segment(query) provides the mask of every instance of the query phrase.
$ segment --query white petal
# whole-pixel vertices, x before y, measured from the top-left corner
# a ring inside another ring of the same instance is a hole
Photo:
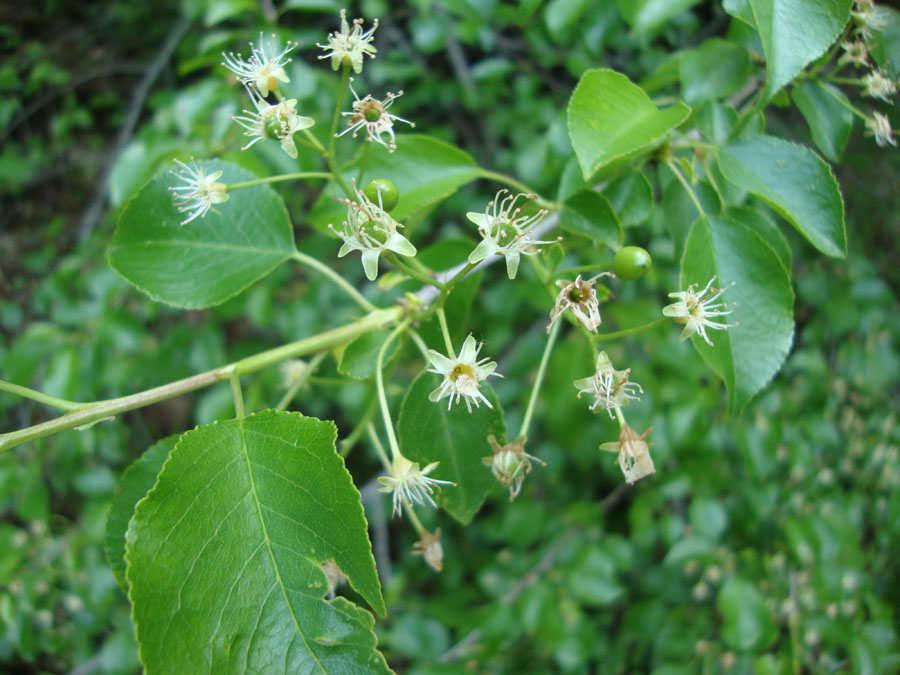
[[[429,360],[436,369],[445,374],[451,371],[455,367],[455,362],[442,354],[430,348],[427,353]]]
[[[477,355],[478,348],[475,339],[470,333],[464,342],[459,354],[458,362],[466,363],[470,363],[474,362]]]
[[[511,253],[506,256],[506,263],[508,275],[509,279],[513,280],[516,276],[520,260],[520,253]]]
[[[367,279],[371,281],[376,279],[378,271],[378,260],[380,252],[378,249],[367,249],[361,253],[362,263]]]
[[[494,241],[488,239],[483,239],[467,258],[470,263],[476,264],[491,255],[497,252],[498,248]]]

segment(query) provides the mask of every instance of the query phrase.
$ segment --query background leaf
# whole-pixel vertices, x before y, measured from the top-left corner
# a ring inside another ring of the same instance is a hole
[[[691,105],[710,99],[724,98],[738,91],[753,72],[750,56],[746,50],[732,42],[716,38],[706,41],[696,48],[682,52],[679,61],[679,69],[684,100]]]
[[[397,428],[399,444],[404,457],[422,464],[438,461],[440,465],[431,473],[430,477],[455,482],[456,486],[447,486],[434,498],[438,505],[464,524],[469,523],[496,482],[489,468],[481,460],[493,454],[486,437],[493,434],[500,443],[505,442],[506,429],[499,403],[490,385],[482,383],[482,391],[494,407],[490,410],[484,404],[468,413],[464,403],[454,404],[448,412],[446,400],[436,403],[428,399],[428,394],[440,384],[440,378],[434,373],[422,372],[413,382],[402,402]]]
[[[814,152],[803,146],[770,136],[761,136],[730,145],[720,150],[718,160],[722,172],[729,181],[761,197],[790,222],[820,251],[830,256],[843,257],[847,249],[844,219],[844,205],[838,185],[830,169]]]
[[[342,354],[338,368],[340,372],[351,377],[363,379],[371,376],[375,373],[378,353],[389,335],[390,331],[378,329],[364,333],[348,344]],[[396,340],[387,348],[384,363],[387,364],[399,348]]]
[[[567,231],[583,235],[612,247],[620,246],[624,237],[622,226],[607,198],[593,190],[587,189],[575,193],[566,199],[560,218],[560,227]]]
[[[719,592],[716,605],[723,618],[722,634],[725,640],[732,648],[744,651],[763,648],[772,643],[777,635],[775,624],[759,592],[753,584],[740,578],[733,578],[725,582]]]
[[[149,672],[309,672],[390,672],[375,648],[372,616],[343,598],[325,602],[327,583],[319,564],[333,560],[348,577],[351,585],[382,616],[385,611],[358,492],[335,449],[335,425],[295,413],[265,411],[242,419],[213,423],[182,435],[154,488],[138,506],[127,535],[128,579],[142,661]]]
[[[722,300],[728,303],[736,302],[733,313],[723,319],[739,325],[726,331],[708,331],[715,346],[710,347],[696,334],[692,339],[695,347],[708,364],[726,384],[729,394],[729,409],[736,414],[767,383],[780,368],[790,348],[793,338],[793,293],[788,272],[773,249],[755,231],[737,222],[716,218],[699,219],[691,228],[682,258],[681,281],[682,290],[694,282],[703,286],[714,276],[718,276],[717,287],[723,287],[735,281],[735,286],[725,293]]]
[[[846,147],[853,129],[854,115],[847,107],[851,105],[845,94],[832,85],[821,81],[806,80],[798,83],[791,91],[791,97],[809,125],[813,141],[826,158],[833,162],[838,162]]]
[[[243,188],[230,193],[230,200],[217,206],[203,217],[181,226],[184,217],[174,206],[169,188],[179,182],[173,172],[165,171],[157,176],[137,193],[121,213],[116,231],[109,248],[109,264],[129,282],[158,301],[184,308],[195,309],[222,303],[266,275],[291,256],[294,250],[293,229],[282,200],[268,184]],[[197,162],[209,172],[223,170],[221,182],[231,183],[253,180],[256,176],[234,165],[217,160]]]

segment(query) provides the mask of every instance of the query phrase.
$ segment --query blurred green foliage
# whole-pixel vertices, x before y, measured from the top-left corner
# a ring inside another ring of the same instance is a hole
[[[428,511],[424,524],[442,529],[446,565],[438,576],[409,554],[415,534],[386,515],[363,486],[379,472],[376,459],[359,448],[348,459],[376,529],[389,536],[390,571],[382,562],[389,618],[377,624],[381,647],[393,668],[408,673],[633,672],[678,673],[897,672],[900,668],[897,614],[900,598],[900,325],[896,249],[897,155],[855,136],[835,170],[846,194],[851,254],[846,262],[824,260],[791,231],[798,333],[784,370],[738,418],[726,417],[726,394],[695,353],[669,328],[607,348],[614,363],[627,362],[647,395],[628,412],[635,429],[652,428],[657,474],[626,490],[612,457],[595,449],[616,435],[616,425],[571,403],[573,380],[588,374],[591,358],[583,342],[563,336],[553,356],[527,451],[548,462],[531,473],[517,502],[498,487],[469,527]],[[108,398],[151,387],[335,325],[355,315],[333,287],[287,267],[213,310],[183,312],[156,305],[130,287],[107,266],[104,255],[117,208],[162,165],[208,150],[259,173],[297,169],[274,147],[239,153],[239,128],[228,119],[244,105],[219,64],[221,50],[239,49],[263,27],[298,41],[305,58],[334,26],[339,5],[327,0],[268,3],[192,0],[181,3],[42,4],[20,6],[2,27],[4,54],[0,68],[0,204],[6,217],[0,237],[0,370],[3,378],[77,401]],[[556,187],[570,153],[564,107],[579,75],[590,66],[619,69],[656,95],[710,57],[694,49],[681,61],[672,54],[721,35],[754,49],[754,34],[712,2],[457,1],[394,3],[364,0],[357,13],[381,19],[379,54],[365,74],[375,89],[405,89],[397,108],[421,129],[464,147],[485,166],[512,173],[542,192]],[[139,669],[128,604],[102,554],[105,519],[118,474],[157,439],[232,414],[227,383],[78,431],[41,440],[0,456],[0,671],[134,673]],[[542,287],[528,274],[511,284],[490,271],[468,318],[486,342],[510,347],[496,356],[507,379],[494,385],[513,429],[529,394],[514,383],[528,381],[545,338],[547,304]],[[194,23],[146,101],[141,124],[109,172],[109,212],[92,231],[79,231],[79,218],[95,189],[143,64],[151,59],[182,11]],[[626,243],[647,247],[655,260],[647,281],[676,289],[678,237],[669,230],[689,209],[665,189],[667,177],[656,184],[658,202],[626,227]],[[336,420],[344,436],[363,413],[369,383],[338,381],[337,359],[328,358],[296,400],[303,413]],[[336,74],[296,57],[292,79],[303,108],[327,119]],[[621,285],[619,301],[603,305],[605,324],[614,329],[654,319],[663,297],[648,297],[640,281]],[[430,214],[434,239],[463,235],[459,215],[489,196],[471,184]],[[12,430],[54,415],[39,405],[0,394],[0,431]],[[244,393],[248,410],[269,407],[277,401],[278,372],[248,378]],[[812,139],[799,111],[770,112],[769,127],[786,136]],[[298,222],[307,253],[330,259],[333,242]],[[309,207],[315,194],[304,187],[278,187],[291,208]],[[698,77],[691,97],[722,96],[728,86]],[[416,373],[398,370],[394,380],[408,384]],[[347,277],[362,279],[357,265],[343,265]]]

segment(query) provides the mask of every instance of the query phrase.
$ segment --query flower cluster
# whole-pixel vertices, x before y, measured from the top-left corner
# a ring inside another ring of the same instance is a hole
[[[224,60],[223,65],[234,73],[243,85],[249,87],[254,87],[262,97],[267,97],[270,92],[277,92],[280,82],[289,84],[290,80],[284,69],[292,61],[286,56],[296,47],[296,43],[288,42],[284,49],[279,50],[277,38],[273,33],[270,40],[266,40],[260,32],[260,43],[258,47],[250,42],[251,54],[246,61],[240,56],[233,53],[223,54]]]
[[[503,255],[506,259],[507,272],[510,279],[515,279],[520,261],[520,255],[536,255],[539,251],[535,246],[556,243],[552,241],[536,241],[531,238],[531,230],[546,216],[547,211],[542,209],[530,215],[525,215],[524,211],[537,197],[522,193],[513,195],[505,189],[501,189],[487,206],[483,213],[475,212],[467,212],[467,218],[477,226],[482,240],[467,258],[470,263],[478,263],[492,255]]]
[[[318,57],[320,60],[330,58],[333,71],[337,70],[343,65],[350,65],[357,74],[362,71],[364,56],[374,57],[377,51],[371,43],[375,32],[378,26],[378,19],[374,20],[371,28],[367,31],[362,30],[363,19],[358,18],[353,21],[352,27],[347,21],[346,10],[342,9],[340,13],[341,30],[331,33],[328,37],[328,44],[316,44],[327,53]]]
[[[698,284],[691,284],[686,291],[670,293],[668,297],[677,298],[677,302],[667,306],[663,310],[664,315],[685,326],[680,336],[680,340],[685,340],[695,333],[700,335],[708,345],[714,346],[705,329],[723,330],[738,325],[719,323],[713,319],[733,313],[731,309],[723,309],[728,306],[724,303],[715,302],[729,287],[717,289],[712,286],[716,279],[715,275],[701,292],[696,291]]]
[[[248,87],[248,92],[257,111],[244,110],[243,116],[234,116],[233,119],[246,129],[244,135],[252,138],[241,150],[245,150],[256,143],[267,138],[279,140],[282,149],[291,157],[295,159],[299,156],[293,137],[296,132],[310,127],[314,125],[314,119],[298,115],[296,111],[296,99],[283,100],[276,104],[270,104],[251,88]]]
[[[403,94],[402,90],[395,94],[389,91],[383,100],[378,100],[369,95],[361,99],[353,88],[351,78],[350,87],[355,99],[350,112],[342,112],[342,116],[349,116],[348,127],[338,135],[339,137],[351,131],[354,138],[360,130],[365,130],[366,140],[378,142],[392,153],[396,148],[396,143],[393,128],[394,121],[404,122],[412,127],[416,126],[410,121],[387,112],[394,100]],[[388,135],[387,141],[383,136]]]
[[[417,250],[397,229],[403,226],[393,219],[383,207],[381,193],[377,192],[378,204],[374,203],[354,185],[355,201],[337,199],[347,206],[347,219],[342,223],[343,231],[338,230],[330,223],[328,227],[342,239],[344,243],[337,256],[342,257],[353,251],[360,251],[363,268],[368,279],[373,281],[378,275],[378,261],[381,254],[388,251],[407,256],[416,256]]]
[[[429,463],[424,469],[419,469],[419,463],[411,461],[401,455],[396,455],[392,462],[390,475],[377,478],[383,487],[379,488],[379,492],[392,493],[393,507],[392,515],[400,514],[404,503],[414,503],[424,506],[426,502],[436,508],[432,495],[435,489],[440,490],[440,485],[456,485],[450,481],[441,480],[427,477],[438,466],[438,462]]]
[[[594,396],[594,401],[588,408],[593,411],[600,409],[607,410],[612,418],[614,409],[626,406],[633,400],[640,400],[634,392],[644,393],[642,387],[636,383],[629,381],[630,369],[616,370],[613,366],[606,352],[601,352],[598,356],[595,373],[588,377],[575,381],[574,385],[579,391],[577,397],[580,398],[582,393]]]
[[[181,185],[173,186],[168,189],[176,195],[174,205],[179,211],[191,214],[182,221],[182,225],[204,215],[212,208],[213,204],[223,203],[230,199],[226,185],[217,181],[224,175],[221,170],[208,174],[204,168],[193,162],[189,165],[178,160],[174,160],[182,169],[172,172],[182,181]]]
[[[432,349],[428,349],[427,356],[433,367],[429,371],[442,376],[441,384],[429,394],[429,400],[437,402],[448,396],[448,411],[454,402],[458,403],[462,397],[470,414],[472,411],[471,406],[473,402],[477,408],[480,400],[490,408],[494,407],[480,390],[480,383],[490,376],[503,377],[495,372],[497,363],[486,358],[478,360],[477,356],[483,344],[476,344],[475,338],[470,334],[465,340],[458,356],[451,355],[447,357]]]

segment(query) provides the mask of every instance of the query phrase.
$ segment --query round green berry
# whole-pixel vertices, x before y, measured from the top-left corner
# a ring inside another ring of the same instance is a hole
[[[613,261],[613,270],[616,276],[625,281],[629,281],[636,280],[644,276],[650,269],[652,265],[652,261],[648,252],[644,248],[633,246],[621,248],[616,254]]]
[[[363,191],[367,199],[374,204],[378,205],[386,211],[391,211],[397,204],[399,200],[399,193],[395,184],[388,179],[380,178],[374,180],[367,184]]]

